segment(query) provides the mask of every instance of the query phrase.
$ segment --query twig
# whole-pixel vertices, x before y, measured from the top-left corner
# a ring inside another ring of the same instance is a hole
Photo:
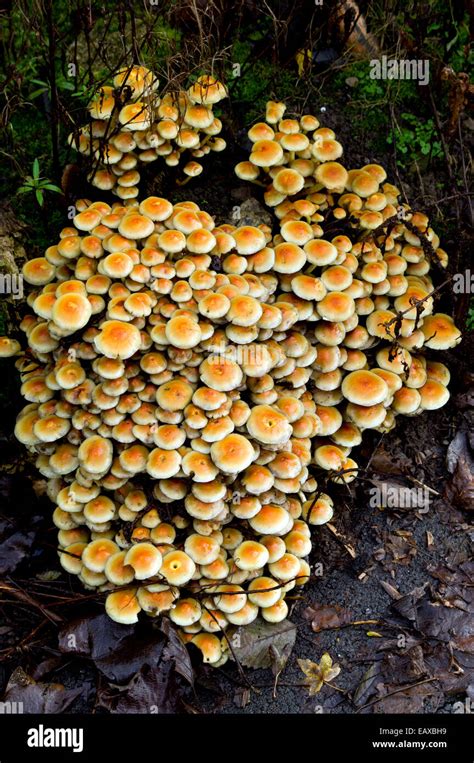
[[[63,618],[49,609],[44,607],[18,586],[18,584],[13,584],[13,580],[11,583],[4,581],[0,583],[0,591],[6,591],[15,597],[16,599],[37,609],[49,620],[54,623],[59,623],[63,621]]]
[[[356,710],[356,714],[360,712],[368,707],[380,702],[393,695],[401,692],[408,691],[417,686],[439,680],[437,677],[431,677],[433,678],[424,679],[418,682],[405,686],[401,687],[375,699],[364,705]]]

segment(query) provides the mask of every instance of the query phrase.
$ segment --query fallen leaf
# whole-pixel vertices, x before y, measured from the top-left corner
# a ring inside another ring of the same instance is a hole
[[[405,471],[409,473],[412,464],[409,458],[404,453],[397,449],[395,453],[389,450],[382,445],[377,450],[371,459],[370,465],[372,470],[381,474],[400,475]]]
[[[9,679],[2,702],[9,702],[22,703],[22,712],[32,714],[55,714],[62,713],[83,693],[83,688],[73,689],[66,689],[62,684],[37,682],[20,667],[14,670]]]
[[[294,624],[287,620],[275,624],[269,623],[257,617],[251,624],[238,628],[230,638],[235,657],[243,666],[256,669],[263,668],[268,668],[272,666],[272,646],[276,649],[279,655],[287,654],[287,660],[296,640],[296,628]]]
[[[62,652],[91,659],[99,670],[111,681],[122,683],[131,679],[133,675],[139,671],[145,663],[152,665],[158,661],[167,642],[161,632],[157,631],[141,633],[138,628],[115,623],[105,613],[74,620],[59,632],[59,648]]]
[[[7,522],[5,521],[0,524],[0,577],[12,573],[29,554],[36,536],[36,532],[34,529],[24,530],[16,530]]]
[[[176,673],[172,662],[162,658],[158,665],[152,666],[146,664],[135,674],[127,685],[119,687],[111,686],[98,692],[97,697],[97,704],[112,713],[125,714],[172,714],[177,713],[181,708],[181,700],[182,694],[176,680]]]
[[[466,432],[459,431],[448,447],[447,458],[447,466],[449,471],[452,475],[451,481],[446,483],[445,490],[445,496],[449,501],[458,505],[465,510],[474,510],[474,460],[469,445]]]
[[[190,685],[194,685],[194,672],[189,653],[184,644],[179,637],[177,632],[168,618],[163,617],[160,625],[160,629],[167,639],[167,643],[163,652],[163,660],[167,661],[171,660],[174,666],[175,671],[183,677]]]
[[[312,696],[320,691],[324,684],[328,683],[338,676],[341,670],[339,664],[333,664],[332,657],[327,653],[323,653],[319,664],[307,659],[298,659],[297,661],[300,668],[305,675],[307,679],[304,683],[308,686],[310,696]]]
[[[349,611],[336,604],[322,604],[318,603],[304,610],[303,615],[306,619],[311,620],[311,627],[314,632],[319,632],[328,629],[338,628],[352,621],[352,615]]]

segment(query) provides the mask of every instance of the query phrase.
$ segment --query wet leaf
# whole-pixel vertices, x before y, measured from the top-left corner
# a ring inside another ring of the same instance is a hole
[[[274,624],[268,623],[258,617],[254,622],[238,629],[231,637],[231,642],[236,658],[244,667],[255,668],[267,668],[272,666],[272,656],[271,647],[277,649],[280,655],[285,654],[289,656],[294,645],[296,637],[296,628],[294,624],[287,620]]]
[[[371,460],[371,469],[381,474],[387,474],[399,476],[405,472],[410,473],[410,468],[412,467],[412,463],[408,457],[403,452],[398,449],[394,452],[381,445],[376,451]]]
[[[379,662],[374,662],[369,668],[364,675],[354,694],[353,701],[355,705],[359,707],[365,704],[371,695],[374,686],[377,679],[381,673],[381,667]]]
[[[140,714],[168,714],[177,713],[181,708],[181,692],[176,680],[176,673],[171,661],[161,659],[158,665],[152,667],[147,664],[143,665],[139,672],[135,674],[128,684],[122,687],[109,686],[106,690],[99,690],[97,697],[98,705],[113,713]]]
[[[448,447],[447,460],[448,471],[452,474],[451,481],[446,484],[445,490],[445,494],[448,500],[464,509],[470,511],[474,510],[474,460],[469,445],[466,433],[459,431]]]
[[[62,713],[83,693],[83,688],[73,689],[66,689],[62,684],[37,682],[19,666],[11,675],[2,701],[22,703],[22,709],[24,713],[53,714]]]
[[[194,672],[188,650],[179,637],[175,629],[168,618],[163,617],[161,624],[160,629],[168,640],[163,652],[163,659],[172,661],[174,668],[190,685],[194,685]]]
[[[307,619],[311,621],[311,627],[314,632],[319,632],[328,629],[338,628],[352,621],[352,614],[346,609],[336,604],[322,604],[318,603],[304,610],[303,616]]]
[[[165,637],[159,632],[140,634],[133,625],[127,626],[113,622],[104,612],[103,614],[82,618],[72,622],[62,629],[59,635],[59,648],[64,653],[90,658],[101,672],[109,679],[120,684],[127,681],[146,664],[152,665],[160,658],[165,645]]]

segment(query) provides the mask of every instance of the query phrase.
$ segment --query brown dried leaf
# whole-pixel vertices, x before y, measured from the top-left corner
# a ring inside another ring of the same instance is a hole
[[[243,666],[256,669],[272,667],[273,658],[272,647],[276,649],[279,656],[284,655],[288,658],[294,645],[296,637],[296,626],[288,620],[273,624],[258,618],[250,624],[240,628],[230,637],[235,657]]]
[[[319,632],[327,629],[338,628],[352,621],[352,615],[350,611],[336,604],[320,604],[318,603],[304,610],[303,615],[306,619],[311,620],[311,627],[314,632]]]

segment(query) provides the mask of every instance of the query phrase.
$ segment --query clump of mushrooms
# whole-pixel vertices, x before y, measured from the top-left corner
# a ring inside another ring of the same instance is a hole
[[[36,457],[37,470],[47,479],[62,568],[106,596],[106,611],[115,622],[135,623],[141,611],[154,618],[166,612],[185,641],[193,641],[209,664],[222,665],[230,654],[222,631],[250,623],[258,616],[275,624],[288,614],[287,593],[310,578],[311,525],[322,525],[333,517],[334,501],[316,482],[317,469],[332,482],[351,482],[359,469],[351,455],[366,429],[390,431],[399,415],[414,415],[446,404],[450,371],[428,353],[456,346],[461,336],[450,316],[434,312],[432,260],[444,268],[448,258],[426,216],[398,203],[399,193],[378,164],[348,171],[338,162],[343,148],[313,115],[284,120],[284,105],[270,102],[266,121],[248,131],[254,146],[250,159],[236,168],[240,177],[267,179],[265,198],[275,211],[277,233],[266,226],[215,224],[213,217],[189,200],[174,204],[162,197],[113,202],[78,200],[73,225],[62,230],[58,243],[24,265],[30,312],[21,320],[29,351],[25,355],[15,339],[0,338],[0,356],[16,356],[26,405],[18,416],[14,434]],[[155,93],[145,74],[135,97]],[[339,219],[345,231],[324,239],[324,231]]]
[[[103,191],[110,191],[123,200],[137,198],[140,179],[140,167],[161,158],[170,167],[182,166],[183,178],[179,181],[182,185],[203,172],[203,167],[199,160],[211,151],[219,152],[225,149],[226,143],[220,135],[223,123],[213,114],[213,106],[226,97],[227,92],[223,84],[210,75],[201,75],[187,90],[169,91],[160,97],[158,91],[159,81],[152,71],[142,66],[131,66],[117,73],[111,85],[104,85],[98,89],[88,106],[90,121],[69,137],[69,144],[86,157],[91,167],[88,178],[92,185]]]

